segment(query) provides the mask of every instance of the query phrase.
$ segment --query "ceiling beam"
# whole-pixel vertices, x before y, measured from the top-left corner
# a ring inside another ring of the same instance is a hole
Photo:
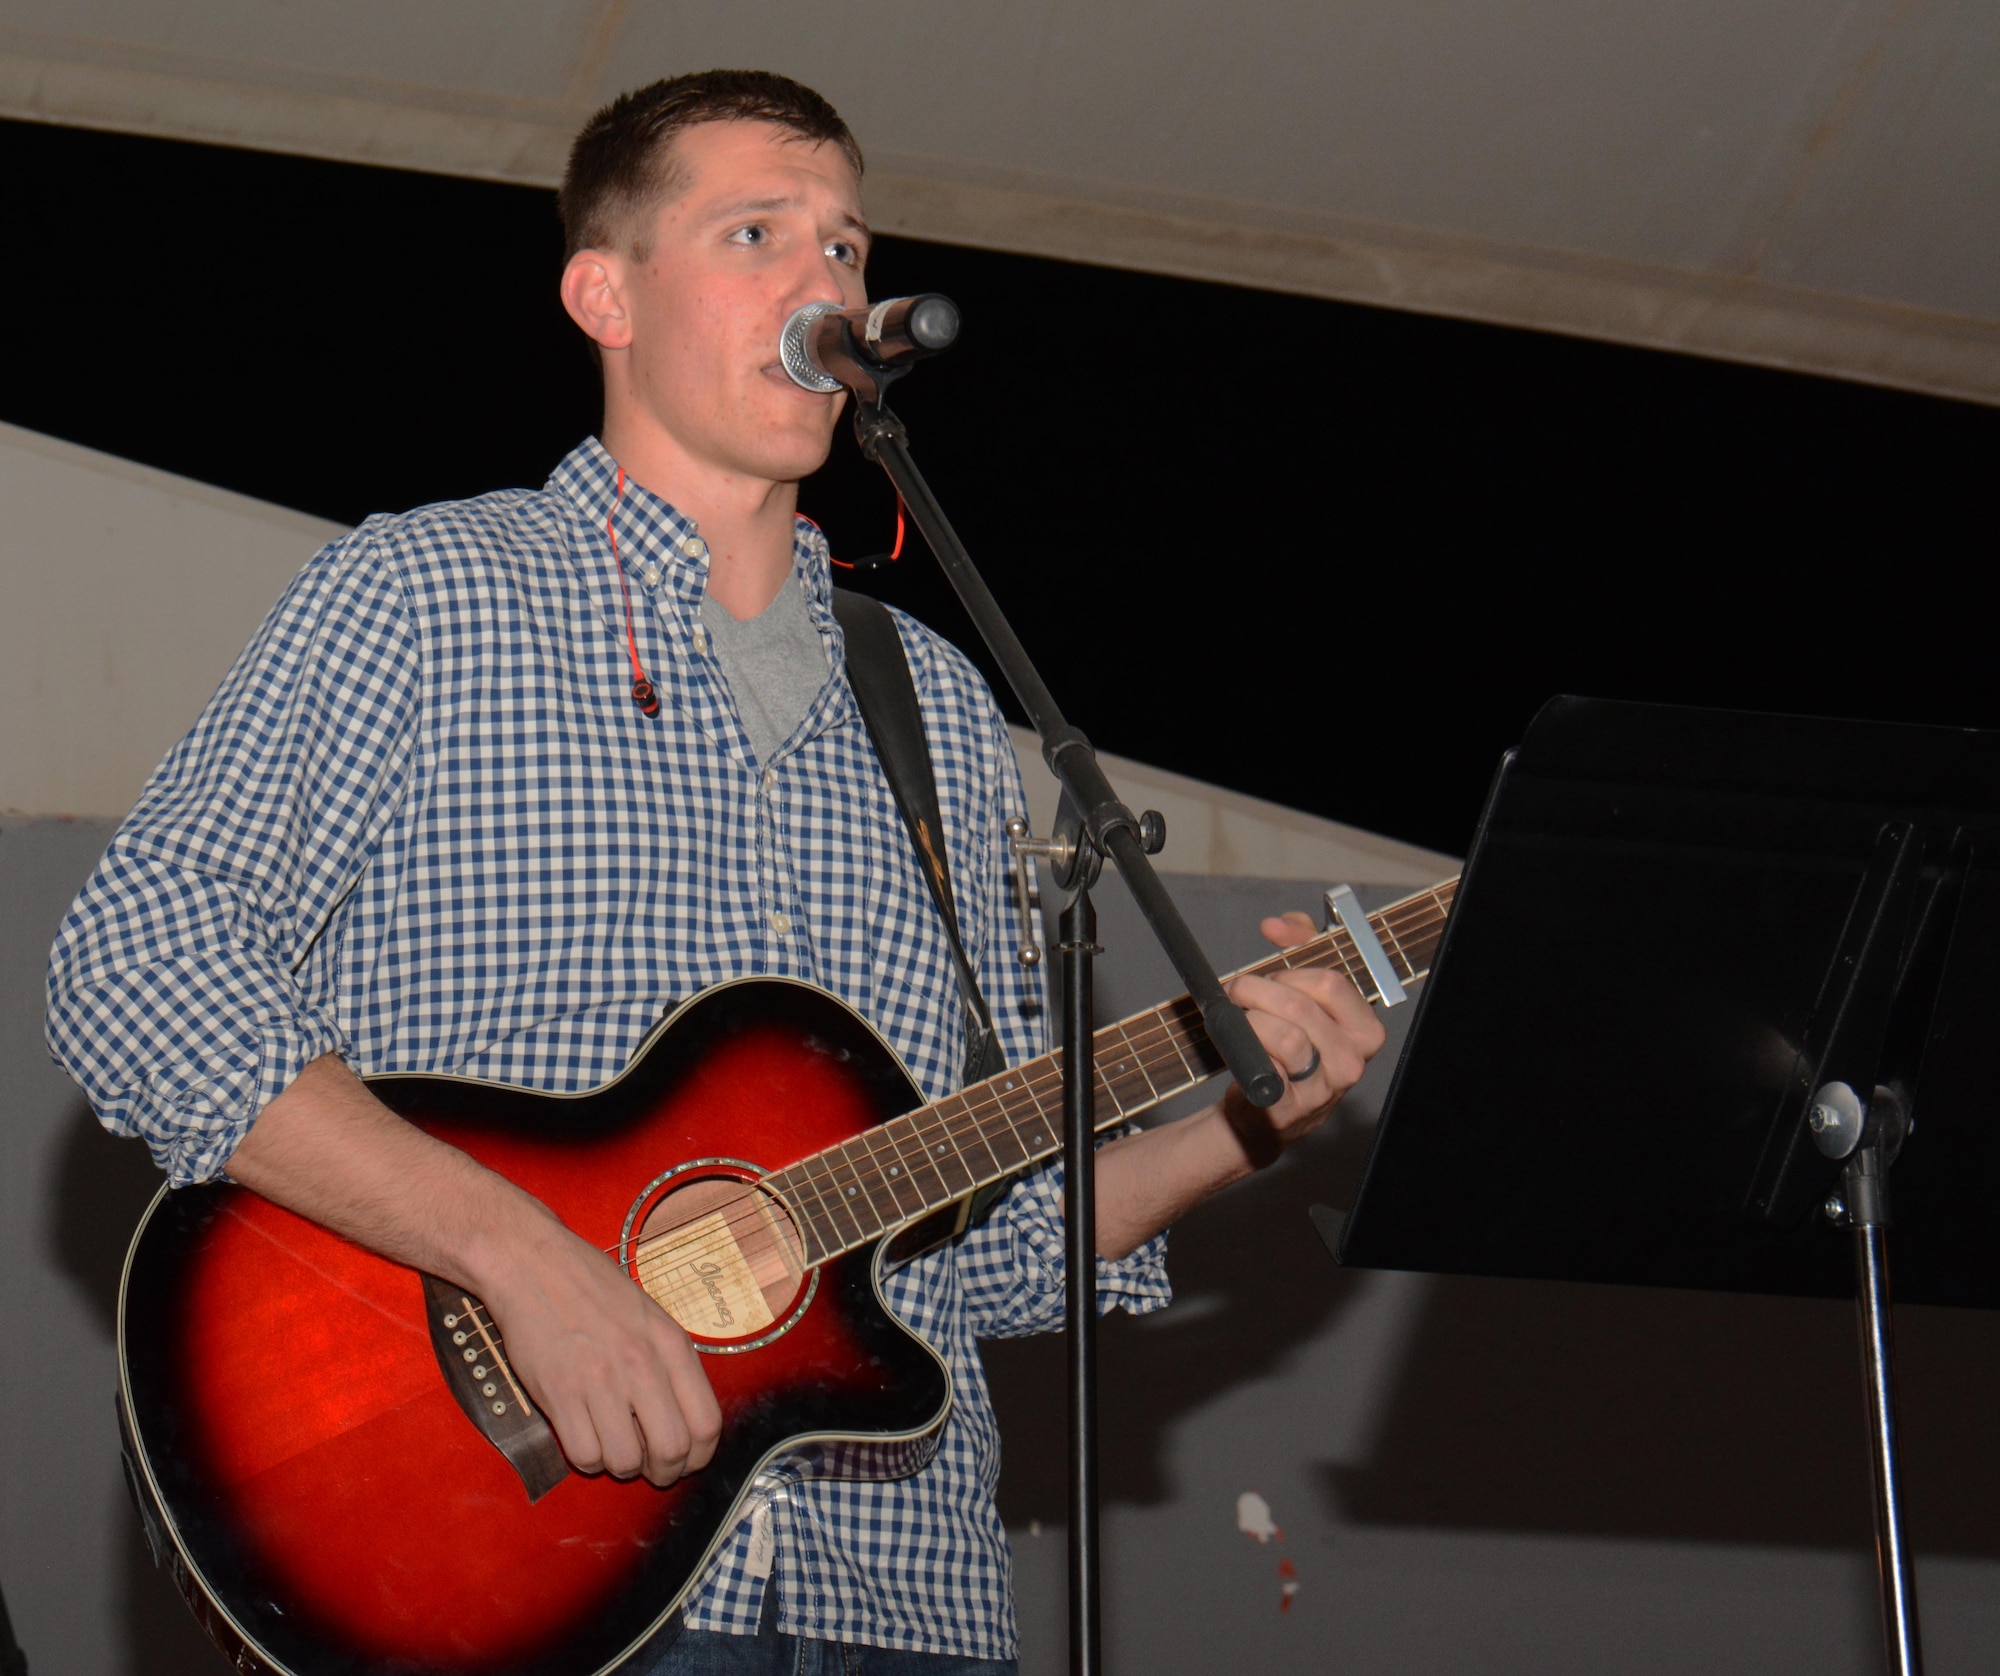
[[[2000,323],[1764,282],[1390,225],[1276,211],[1226,200],[1129,193],[1092,183],[966,171],[929,158],[876,152],[864,190],[871,221],[884,233],[1274,290],[1737,361],[2000,405]],[[18,36],[0,54],[0,115],[546,187],[558,180],[570,136],[588,112],[547,101],[386,86],[378,82],[117,48],[39,52]]]

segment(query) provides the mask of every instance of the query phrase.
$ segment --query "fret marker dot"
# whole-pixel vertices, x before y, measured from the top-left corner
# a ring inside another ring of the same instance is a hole
[[[890,1176],[893,1177],[899,1174],[899,1168],[895,1166],[891,1166],[889,1172]]]

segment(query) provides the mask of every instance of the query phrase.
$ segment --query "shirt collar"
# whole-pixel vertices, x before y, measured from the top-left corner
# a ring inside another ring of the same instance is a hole
[[[698,612],[708,573],[708,554],[695,523],[665,500],[626,477],[621,498],[618,488],[618,463],[594,435],[579,443],[551,474],[547,488],[567,498],[585,525],[608,543],[607,526],[616,511],[617,554],[627,572],[637,576],[649,560],[657,566],[669,591]],[[816,620],[830,616],[831,577],[828,544],[815,523],[799,516],[794,523],[794,563]]]

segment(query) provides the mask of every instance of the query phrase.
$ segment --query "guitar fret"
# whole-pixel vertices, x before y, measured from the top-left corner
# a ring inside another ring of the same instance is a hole
[[[843,1228],[837,1202],[829,1199],[826,1189],[810,1168],[798,1171],[797,1179],[802,1189],[799,1200],[805,1210],[815,1243],[819,1248],[822,1259],[847,1245],[851,1237]],[[811,1192],[811,1204],[805,1202],[804,1192]]]
[[[1343,931],[1344,942],[1337,944],[1345,970],[1364,999],[1372,1004],[1380,999],[1380,989],[1353,939]]]
[[[826,1152],[832,1174],[842,1190],[843,1201],[867,1238],[885,1232],[897,1218],[884,1216],[871,1187],[872,1161],[866,1157],[858,1164],[850,1149],[856,1143],[848,1142]],[[874,1224],[872,1230],[867,1224],[872,1220]]]
[[[1164,1007],[1159,1014],[1167,1041],[1180,1065],[1186,1083],[1192,1083],[1199,1080],[1187,1058],[1180,1041],[1180,1033],[1175,1028]]]
[[[765,1178],[764,1187],[776,1193],[791,1215],[805,1249],[805,1259],[808,1266],[824,1260],[838,1241],[823,1206],[817,1211],[806,1200],[801,1190],[811,1186],[809,1176],[800,1175],[796,1189],[791,1184],[792,1171]]]
[[[1063,1104],[1062,1055],[1060,1050],[1024,1067],[1023,1085],[1035,1109],[1035,1116],[1026,1126],[1021,1138],[1031,1157],[1044,1157],[1059,1145],[1063,1130],[1061,1123],[1049,1119],[1049,1105],[1042,1098],[1044,1089],[1052,1094],[1054,1108],[1060,1113]]]
[[[932,1121],[919,1131],[920,1142],[925,1148],[927,1158],[938,1174],[946,1194],[946,1202],[956,1199],[975,1188],[978,1184],[959,1147],[944,1116],[941,1103],[916,1116],[930,1115]]]
[[[845,1245],[851,1236],[843,1224],[843,1213],[824,1164],[815,1159],[808,1159],[784,1173],[788,1182],[795,1180],[800,1188],[799,1198],[825,1249],[831,1251]],[[806,1202],[805,1193],[810,1193],[812,1201]]]
[[[972,1101],[972,1091],[968,1090],[954,1097],[959,1107],[960,1116],[952,1126],[955,1142],[967,1157],[968,1166],[977,1182],[982,1184],[1000,1179],[1006,1172],[987,1140]]]
[[[1109,1027],[1117,1031],[1125,1052],[1129,1057],[1138,1075],[1145,1084],[1147,1104],[1156,1103],[1161,1097],[1159,1088],[1151,1075],[1143,1054],[1125,1022]]]
[[[1000,1133],[996,1134],[986,1121],[982,1121],[982,1131],[1004,1174],[1009,1173],[1028,1161],[1029,1154],[1006,1103],[1005,1095],[1020,1088],[1019,1073],[1006,1077],[994,1091],[994,1108],[1000,1123]]]
[[[783,1212],[773,1205],[771,1193],[767,1192],[756,1198],[756,1211],[764,1226],[767,1237],[774,1242],[788,1268],[794,1266],[794,1255],[786,1230],[788,1225],[797,1236],[800,1248],[797,1259],[798,1273],[824,1257],[824,1252],[814,1255],[818,1242],[809,1225],[789,1199],[780,1198]],[[768,1178],[764,1185],[769,1188]]]
[[[1014,1129],[1000,1103],[1000,1095],[991,1083],[974,1090],[965,1090],[966,1116],[972,1119],[972,1133],[992,1163],[992,1180],[998,1180],[1019,1161],[1014,1158]],[[980,1095],[980,1102],[974,1102],[974,1094]]]
[[[1398,973],[1399,979],[1409,976],[1415,969],[1405,953],[1392,923],[1385,916],[1377,927],[1378,937],[1386,937],[1388,945],[1386,950],[1391,956],[1393,961],[1400,960],[1403,970]]]
[[[890,1137],[902,1159],[905,1178],[911,1181],[927,1209],[948,1203],[954,1197],[930,1153],[917,1121],[921,1113],[912,1113],[883,1125],[883,1132]]]
[[[1125,1024],[1117,1023],[1099,1030],[1096,1035],[1097,1062],[1101,1068],[1109,1066],[1105,1074],[1113,1102],[1121,1119],[1146,1108],[1157,1101],[1157,1091]]]
[[[838,1248],[846,1249],[865,1240],[867,1233],[857,1213],[850,1205],[825,1155],[819,1154],[806,1161],[808,1177],[821,1197],[829,1206]]]
[[[1162,1009],[1162,1018],[1167,1027],[1169,1040],[1186,1078],[1184,1086],[1192,1086],[1221,1070],[1224,1064],[1203,1031],[1199,1010],[1191,999],[1183,998]]]
[[[920,1189],[908,1177],[906,1166],[890,1132],[892,1124],[884,1124],[866,1132],[853,1143],[865,1145],[869,1149],[877,1187],[887,1194],[891,1208],[885,1215],[885,1221],[895,1224],[926,1209]]]
[[[1154,1101],[1158,1101],[1190,1085],[1185,1064],[1173,1042],[1171,1029],[1161,1015],[1156,1012],[1146,1016],[1142,1022],[1145,1027],[1134,1047]],[[1127,1039],[1131,1039],[1130,1023],[1124,1029]]]

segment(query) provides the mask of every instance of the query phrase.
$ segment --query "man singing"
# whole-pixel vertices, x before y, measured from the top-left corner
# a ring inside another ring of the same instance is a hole
[[[559,201],[569,248],[560,295],[602,360],[605,419],[543,486],[372,519],[309,562],[142,796],[62,927],[50,971],[49,1043],[113,1131],[143,1136],[176,1185],[223,1175],[391,1259],[443,1276],[487,1300],[517,1370],[576,1469],[668,1484],[710,1460],[720,1413],[688,1336],[626,1274],[521,1189],[391,1114],[359,1078],[426,1071],[572,1093],[614,1078],[664,1011],[703,987],[746,974],[783,975],[828,989],[874,1022],[933,1101],[959,1085],[966,1033],[949,943],[848,687],[824,538],[795,512],[798,483],[824,462],[845,397],[802,391],[778,365],[780,327],[803,304],[865,301],[859,148],[823,98],[774,74],[712,71],[656,84],[608,105],[576,139]],[[806,1481],[742,1526],[635,1671],[983,1672],[1011,1668],[1015,1650],[1007,1543],[993,1503],[1000,1450],[975,1340],[1062,1326],[1060,1168],[1031,1171],[965,1233],[888,1276],[888,1304],[950,1364],[956,1400],[934,1461],[911,1478],[877,1483]],[[1258,1114],[1237,1098],[1103,1149],[1097,1194],[1100,1305],[1146,1312],[1167,1302],[1163,1228],[1320,1121],[1359,1076],[1384,1033],[1350,984],[1324,972],[1241,979],[1233,992],[1290,1082],[1281,1105]],[[1039,988],[1010,956],[1003,820],[1025,806],[1003,718],[966,657],[899,614],[935,771],[961,928],[1010,1064],[1044,1051]],[[1309,934],[1294,915],[1264,928],[1281,945]]]

